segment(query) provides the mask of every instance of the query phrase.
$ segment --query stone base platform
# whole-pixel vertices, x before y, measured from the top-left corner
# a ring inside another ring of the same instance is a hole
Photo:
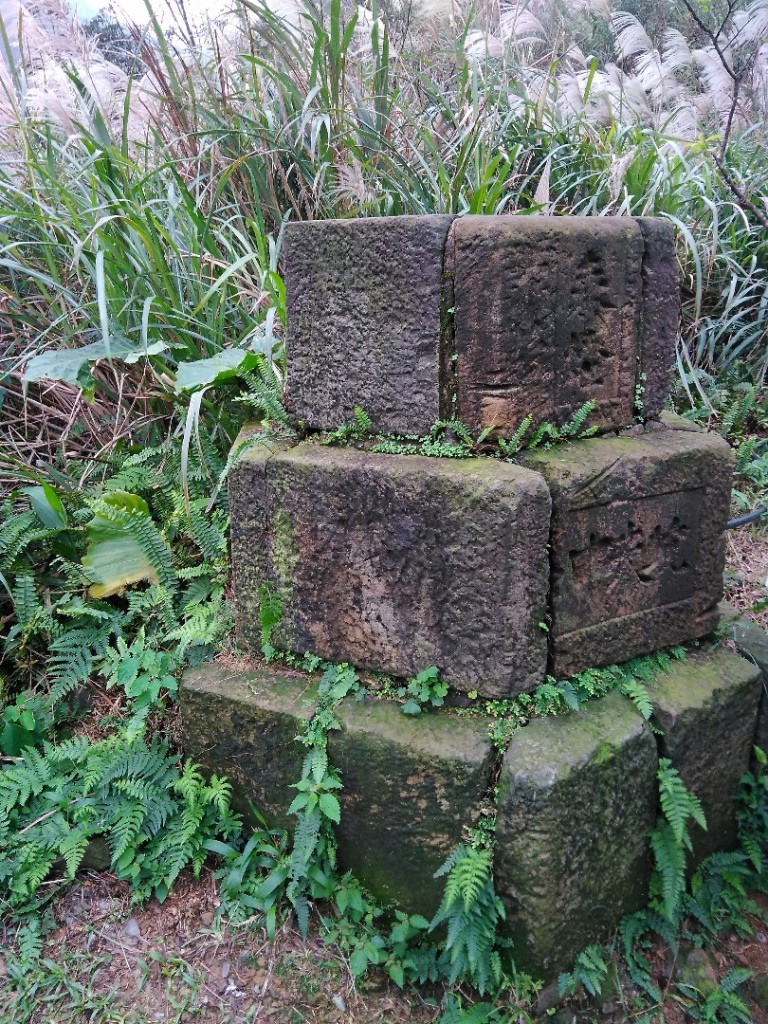
[[[658,679],[650,689],[658,737],[626,698],[614,693],[566,716],[535,719],[516,733],[503,756],[488,740],[488,720],[441,710],[408,719],[397,705],[373,699],[342,701],[336,712],[342,728],[329,734],[329,759],[341,772],[341,823],[338,827],[340,869],[351,869],[377,898],[429,916],[437,909],[444,880],[432,876],[477,817],[483,800],[497,787],[496,887],[507,908],[507,924],[519,966],[549,981],[587,945],[607,939],[624,915],[646,904],[651,866],[649,835],[657,817],[657,757],[670,757],[686,783],[701,799],[711,827],[696,837],[696,856],[733,847],[736,837],[732,800],[742,773],[748,768],[762,690],[762,665],[720,648],[695,652]],[[211,663],[186,672],[181,690],[185,754],[207,771],[228,774],[243,808],[251,800],[274,824],[288,825],[286,811],[301,773],[303,748],[293,740],[315,707],[314,680],[278,667],[251,671]],[[758,644],[754,629],[750,629],[750,647]]]

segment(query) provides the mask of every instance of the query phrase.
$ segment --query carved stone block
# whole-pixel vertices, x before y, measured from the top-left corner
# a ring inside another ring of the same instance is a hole
[[[656,818],[656,746],[650,729],[626,697],[613,693],[576,713],[535,719],[514,735],[504,757],[500,778],[495,863],[496,887],[507,908],[507,928],[513,940],[515,961],[521,968],[547,980],[570,968],[576,955],[591,943],[604,941],[617,926],[623,915],[639,909],[647,902],[650,867],[648,836]]]
[[[284,253],[287,302],[287,351],[286,408],[292,419],[314,429],[333,429],[352,418],[355,406],[365,409],[377,431],[425,434],[439,417],[439,382],[443,321],[447,315],[443,301],[444,249],[452,216],[397,217],[296,223],[286,228]]]
[[[724,561],[724,529],[730,502],[732,459],[729,447],[719,436],[682,430],[662,429],[641,435],[589,440],[528,453],[520,461],[545,475],[553,497],[551,545],[551,671],[562,677],[593,667],[621,661],[675,643],[706,635],[717,622]]]
[[[598,404],[589,422],[605,430],[625,427],[638,415],[651,418],[663,408],[671,382],[679,298],[672,224],[656,218],[506,216],[397,217],[297,223],[287,227],[284,252],[287,302],[287,355],[286,406],[291,420],[317,430],[332,429],[351,419],[356,405],[366,410],[376,431],[424,435],[437,419],[460,419],[475,433],[493,425],[508,437],[529,413],[538,421],[566,422],[588,399]]]
[[[666,401],[673,364],[678,292],[672,228],[665,222],[608,217],[469,216],[453,222],[449,237],[449,260],[454,276],[454,336],[459,416],[474,430],[496,425],[500,434],[509,436],[527,415],[563,424],[589,399],[598,403],[588,423],[607,429],[626,426],[639,413],[654,416]]]
[[[296,792],[291,787],[300,778],[306,750],[295,739],[315,711],[317,688],[313,679],[285,668],[253,670],[232,665],[207,663],[184,672],[180,695],[184,753],[209,774],[227,775],[233,786],[235,808],[250,819],[250,804],[267,817],[271,825],[292,829],[296,820],[286,812]]]
[[[701,800],[707,822],[706,832],[694,823],[690,826],[695,863],[716,851],[731,849],[737,845],[737,822],[734,801],[742,775],[748,770],[757,720],[762,678],[760,668],[723,649],[692,654],[659,677],[648,692],[654,706],[654,722],[661,730],[660,751],[679,771],[684,784]]]
[[[439,906],[445,880],[433,876],[467,829],[476,823],[493,772],[494,760],[487,719],[460,719],[440,710],[409,719],[396,703],[349,698],[341,703],[337,716],[342,728],[329,733],[328,749],[331,762],[342,772],[341,821],[336,830],[341,868],[350,871],[382,901],[395,901],[409,911],[432,916]]]

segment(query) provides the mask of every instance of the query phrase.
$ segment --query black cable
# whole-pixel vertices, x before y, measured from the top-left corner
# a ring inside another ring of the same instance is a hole
[[[726,524],[726,529],[733,529],[748,524],[757,520],[765,514],[768,509],[765,505],[760,507],[747,514],[741,516],[730,520]]]

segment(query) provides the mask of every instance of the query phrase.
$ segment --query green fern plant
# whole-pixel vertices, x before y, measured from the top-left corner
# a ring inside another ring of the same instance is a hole
[[[493,882],[493,851],[487,830],[473,834],[468,844],[459,844],[436,873],[435,877],[447,876],[444,893],[439,907],[430,925],[432,930],[445,925],[446,933],[444,959],[449,982],[453,984],[459,980],[470,983],[482,994],[490,988],[500,988],[505,978],[501,946],[497,933],[499,925],[505,916],[504,906],[496,894]]]
[[[608,973],[608,965],[604,949],[595,945],[590,945],[577,956],[571,971],[561,973],[558,978],[558,986],[561,996],[567,993],[572,995],[582,986],[589,995],[595,996],[600,994]]]
[[[38,903],[41,883],[48,879],[71,880],[82,861],[90,840],[103,835],[110,846],[112,873],[129,883],[137,900],[153,895],[163,900],[182,869],[189,865],[198,874],[207,855],[206,842],[210,837],[233,838],[240,830],[240,820],[230,809],[230,785],[214,776],[207,784],[193,764],[187,763],[179,770],[176,759],[155,738],[148,745],[139,737],[113,736],[92,744],[83,736],[57,745],[45,742],[41,750],[28,748],[23,756],[0,773],[0,906],[20,912]],[[47,888],[47,899],[56,891],[54,886]]]
[[[684,998],[678,1000],[684,1006],[686,1015],[701,1024],[753,1024],[752,1010],[739,993],[740,987],[753,976],[753,971],[740,967],[733,967],[726,972],[713,990],[703,993],[694,986],[678,982],[677,988]]]
[[[365,440],[371,432],[372,428],[370,417],[361,407],[355,405],[352,419],[335,430],[327,434],[323,443],[327,445],[345,445],[351,442],[359,442]]]
[[[661,815],[651,836],[651,844],[656,866],[652,884],[650,905],[674,924],[678,923],[683,907],[683,895],[685,891],[685,873],[687,854],[693,848],[688,828],[691,820],[706,830],[706,821],[701,804],[697,797],[686,789],[677,770],[666,757],[659,760],[658,776]]]
[[[499,438],[497,440],[499,450],[503,456],[508,457],[515,455],[524,447],[524,440],[533,423],[533,416],[529,413],[520,423],[509,439]]]

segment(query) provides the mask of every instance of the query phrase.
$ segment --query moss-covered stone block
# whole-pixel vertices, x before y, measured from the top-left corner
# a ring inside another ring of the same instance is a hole
[[[541,476],[526,469],[484,458],[462,460],[390,455],[304,443],[285,451],[252,450],[234,469],[230,493],[235,604],[242,643],[259,648],[259,592],[266,583],[279,595],[284,612],[271,640],[276,646],[405,678],[434,665],[452,688],[500,698],[534,688],[543,678],[546,660],[547,545],[551,497]]]
[[[431,712],[412,717],[404,715],[399,705],[380,701],[348,699],[341,704],[337,715],[343,729],[329,733],[329,754],[331,762],[340,769],[343,785],[341,822],[337,829],[341,867],[351,870],[379,900],[394,900],[407,910],[431,916],[439,905],[445,880],[432,877],[462,837],[463,830],[475,823],[489,787],[494,759],[486,719],[462,719],[444,712]]]
[[[547,981],[569,965],[585,946],[606,939],[624,914],[640,909],[647,901],[651,865],[648,836],[656,821],[656,743],[647,724],[628,700],[616,692],[566,716],[535,719],[514,735],[504,759],[500,778],[495,865],[496,887],[508,911],[507,927],[514,943],[514,957],[520,967]]]
[[[671,378],[679,301],[673,229],[669,223],[652,219],[639,222],[627,217],[511,216],[462,216],[450,228],[448,265],[453,267],[455,304],[454,341],[457,356],[458,404],[462,420],[475,430],[495,426],[502,435],[510,435],[528,414],[563,425],[588,399],[597,403],[589,422],[609,430],[631,424],[640,397],[644,416],[655,415],[664,406]]]
[[[677,768],[684,783],[701,801],[709,826],[706,832],[693,823],[691,829],[695,862],[714,852],[734,848],[737,840],[737,825],[734,807],[734,799],[741,776],[748,769],[755,731],[761,688],[761,672],[754,664],[728,651],[717,650],[691,654],[659,677],[649,691],[654,707],[654,721],[661,730],[660,751]]]
[[[297,792],[290,787],[301,778],[305,750],[295,739],[312,715],[316,702],[316,689],[304,675],[284,669],[251,671],[218,663],[209,663],[185,671],[180,690],[184,754],[209,772],[230,777],[235,795],[234,806],[248,817],[250,802],[265,816],[269,824],[292,828],[296,820],[287,816],[287,810]]]
[[[293,223],[286,228],[284,252],[287,313],[286,352],[287,356],[286,407],[291,418],[315,429],[332,429],[351,419],[356,405],[365,409],[377,431],[425,434],[441,416],[439,386],[446,308],[450,306],[443,291],[445,242],[453,217],[427,215]]]
[[[758,667],[762,676],[761,692],[754,741],[754,745],[760,748],[764,753],[768,754],[768,633],[755,622],[734,616],[726,630],[726,635],[732,639],[740,653]]]
[[[661,428],[644,434],[586,440],[525,453],[519,461],[545,475],[553,498],[551,545],[551,671],[562,678],[593,667],[614,663],[708,634],[717,622],[725,553],[724,530],[730,505],[732,453],[721,437],[693,431]]]

